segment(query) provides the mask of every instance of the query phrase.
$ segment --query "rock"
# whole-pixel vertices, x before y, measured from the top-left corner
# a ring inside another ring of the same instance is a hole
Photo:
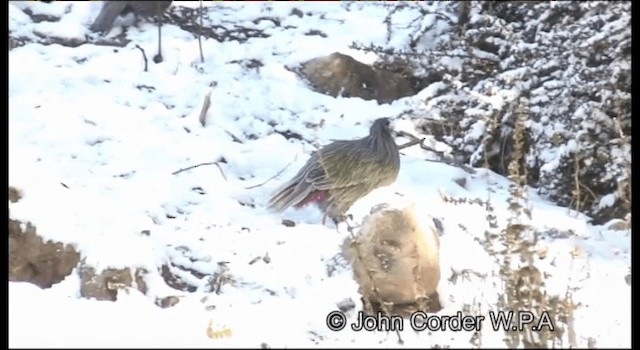
[[[604,225],[610,230],[615,231],[624,231],[629,230],[631,229],[630,220],[614,219],[613,219],[608,222]]]
[[[350,56],[335,52],[330,55],[313,59],[303,63],[300,74],[308,80],[316,91],[335,97],[340,95],[346,97],[359,97],[369,101],[373,99],[381,103],[388,103],[400,98],[413,95],[417,92],[412,89],[411,81],[400,74],[372,67],[356,60]]]
[[[631,285],[631,275],[630,273],[626,275],[625,277],[625,281],[630,287]]]
[[[36,228],[27,222],[26,230],[22,231],[21,222],[9,219],[9,280],[29,282],[44,288],[48,288],[66,278],[78,264],[81,255],[71,246],[49,241],[45,242],[37,233]]]
[[[88,299],[93,298],[97,300],[108,301],[116,301],[118,290],[127,287],[134,287],[144,294],[148,291],[143,278],[147,271],[143,269],[136,269],[133,275],[130,268],[116,269],[109,268],[97,273],[95,268],[84,264],[80,269],[81,286],[80,288],[81,296]]]
[[[346,299],[338,303],[337,304],[338,309],[342,312],[345,313],[349,311],[354,309],[356,306],[352,299],[348,298],[350,299]]]
[[[438,311],[440,307],[436,291],[440,278],[439,249],[439,234],[434,227],[422,227],[416,219],[414,206],[402,209],[382,208],[365,218],[359,235],[354,242],[350,237],[344,242],[343,253],[354,269],[354,277],[360,286],[360,292],[365,303],[370,302],[374,307],[383,303],[395,306],[395,310],[406,315],[419,309],[430,312]]]
[[[287,219],[283,219],[282,221],[282,225],[286,227],[295,227],[295,225],[296,225],[294,221]]]
[[[174,306],[179,303],[180,299],[176,296],[165,296],[167,297],[160,298],[156,298],[156,302],[155,300],[156,305],[162,308],[169,308]]]
[[[168,286],[172,288],[180,291],[195,292],[197,289],[197,287],[189,284],[173,272],[172,271],[171,265],[162,265],[161,270],[160,268],[160,273],[163,279]]]
[[[22,192],[18,189],[14,187],[9,186],[9,200],[11,203],[15,203],[19,201],[22,197]]]

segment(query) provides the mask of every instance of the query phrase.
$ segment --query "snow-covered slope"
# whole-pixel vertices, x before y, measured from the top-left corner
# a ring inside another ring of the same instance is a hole
[[[147,297],[136,290],[121,291],[116,303],[80,299],[76,273],[45,291],[27,283],[9,282],[9,346],[259,347],[262,343],[272,347],[396,347],[399,339],[394,332],[331,331],[326,324],[326,315],[350,297],[360,310],[358,288],[347,265],[337,263],[338,270],[328,274],[346,234],[321,223],[321,213],[313,207],[273,215],[264,206],[270,194],[302,166],[313,149],[332,140],[364,137],[373,119],[397,115],[421,103],[418,97],[405,98],[386,105],[354,98],[334,98],[313,92],[286,66],[295,66],[308,59],[338,51],[370,64],[376,57],[347,48],[353,40],[378,45],[405,45],[399,37],[388,41],[386,28],[381,23],[388,10],[384,6],[302,3],[204,3],[216,8],[211,24],[262,29],[269,37],[250,39],[246,42],[203,40],[205,63],[200,62],[197,39],[172,24],[163,28],[163,64],[150,63],[146,73],[138,44],[151,56],[155,53],[157,30],[148,22],[127,29],[128,45],[123,48],[85,44],[78,46],[27,44],[9,51],[9,184],[24,191],[24,198],[10,205],[10,218],[34,223],[42,237],[75,245],[89,264],[98,268],[143,267],[150,271]],[[401,172],[395,184],[375,191],[357,203],[351,211],[361,214],[392,196],[416,203],[419,212],[442,221],[441,254],[442,278],[439,289],[444,315],[452,315],[470,305],[486,316],[502,293],[497,262],[480,244],[488,229],[499,233],[508,220],[509,180],[481,168],[472,173],[438,162],[424,160],[433,156],[415,146],[403,150]],[[563,295],[569,290],[578,306],[574,313],[575,344],[584,348],[592,337],[599,347],[630,347],[631,288],[624,280],[630,269],[630,232],[589,225],[585,216],[542,200],[532,189],[528,195],[533,217],[525,222],[544,232],[554,229],[574,233],[545,240],[547,255],[535,263],[548,275],[545,280],[548,293]],[[100,7],[99,2],[13,2],[9,4],[9,29],[16,35],[36,38],[36,34],[83,40]],[[156,271],[168,261],[177,261],[203,274],[212,275],[224,264],[232,281],[223,285],[219,293],[212,292],[208,278],[189,280],[199,289],[192,293],[171,290]],[[400,333],[406,347],[469,347],[473,332],[417,332],[407,329]],[[500,228],[490,229],[484,205],[452,203],[445,198],[490,200]],[[504,332],[494,332],[487,321],[482,330],[482,346],[504,346]],[[179,295],[180,303],[164,310],[154,305],[155,296]],[[63,17],[59,22],[32,22],[23,10]],[[197,121],[206,94],[212,94],[206,128]],[[415,133],[408,120],[395,120],[396,127]],[[453,282],[452,274],[466,270],[477,272]],[[222,160],[217,163],[174,173],[191,165]],[[283,138],[284,131],[298,133],[303,140]],[[207,336],[207,328],[222,332],[219,338]],[[284,218],[297,222],[293,228],[281,225]],[[266,17],[280,18],[281,23],[257,19]],[[283,174],[259,186],[285,167]],[[304,16],[292,15],[293,8],[301,9]],[[251,59],[262,63],[257,67],[247,66]],[[121,27],[114,28],[109,36],[118,36]],[[306,35],[312,30],[319,30],[325,35]],[[180,2],[179,6],[195,6],[199,3]]]

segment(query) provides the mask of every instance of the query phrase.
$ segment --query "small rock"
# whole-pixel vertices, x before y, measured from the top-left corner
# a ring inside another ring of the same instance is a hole
[[[162,308],[167,308],[175,306],[180,300],[178,297],[174,296],[166,296],[168,297],[161,298],[157,298],[155,303]]]
[[[440,236],[444,233],[444,228],[440,219],[436,218],[433,218],[432,221],[433,221],[436,228],[437,229]]]
[[[304,16],[303,12],[297,8],[293,8],[290,14],[298,17],[301,18]]]
[[[9,186],[9,200],[11,203],[15,203],[19,201],[22,197],[23,196],[21,191],[15,187]]]
[[[287,219],[283,219],[282,221],[282,225],[284,225],[286,227],[295,227],[295,225],[296,225],[294,221]]]
[[[452,180],[461,187],[465,189],[466,189],[466,185],[467,181],[466,177],[462,177]]]
[[[346,299],[338,303],[337,304],[338,309],[342,312],[345,313],[355,308],[356,305],[355,304],[351,298],[347,299]]]
[[[625,277],[626,284],[627,283],[630,287],[631,283],[631,274],[627,274]]]

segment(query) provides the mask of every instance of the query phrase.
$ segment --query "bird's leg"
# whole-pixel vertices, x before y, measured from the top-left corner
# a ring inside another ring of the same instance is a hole
[[[344,220],[347,226],[349,233],[353,234],[353,231],[356,227],[356,225],[354,224],[350,224],[350,220],[353,223],[353,215],[349,214],[344,217]]]
[[[340,221],[339,221],[334,218],[332,218],[333,221],[335,225],[337,233],[341,234],[340,225]]]
[[[163,61],[163,59],[161,51],[161,34],[162,20],[162,16],[160,13],[158,20],[158,51],[156,55],[155,55],[153,59],[155,63],[159,63]]]
[[[340,233],[340,229],[339,226],[344,223],[346,226],[347,231],[351,234],[353,234],[353,231],[356,227],[357,226],[352,224],[348,221],[353,221],[353,217],[350,213],[349,215],[341,215],[341,216],[337,218],[333,218],[333,220],[336,226],[336,230]]]

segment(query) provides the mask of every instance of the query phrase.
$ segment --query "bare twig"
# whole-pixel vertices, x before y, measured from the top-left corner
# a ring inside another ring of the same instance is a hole
[[[159,37],[158,46],[158,52],[153,58],[154,63],[160,63],[164,60],[163,59],[161,51],[161,29],[162,25],[160,23],[158,26],[158,39]]]
[[[297,153],[295,157],[295,158],[282,169],[277,173],[268,179],[263,182],[259,184],[250,186],[245,188],[246,189],[251,189],[259,187],[264,185],[275,178],[282,174],[287,168],[297,160]]]
[[[618,131],[620,138],[624,139],[625,137],[625,135],[620,122],[619,118],[613,118],[614,123],[617,131]]]
[[[243,143],[241,139],[236,136],[232,133],[227,130],[224,130],[224,132],[228,134],[232,139],[233,142],[241,143],[241,144]]]
[[[201,56],[201,62],[204,63],[204,60],[202,46],[201,36],[203,24],[203,2],[204,1],[200,0],[200,22],[198,34],[198,39],[200,58]]]
[[[216,165],[220,171],[220,172],[222,176],[225,181],[228,181],[222,169],[219,164],[219,159],[218,161],[201,163],[184,168],[178,170],[172,173],[172,175],[176,175],[182,172],[190,170],[201,166],[210,165]]]
[[[366,46],[357,42],[353,42],[349,47],[351,49],[367,52],[372,52],[380,54],[380,53],[390,55],[400,55],[408,57],[448,57],[453,58],[474,59],[485,62],[498,63],[500,61],[496,58],[483,57],[471,54],[467,55],[463,54],[451,54],[444,52],[428,51],[430,52],[421,51],[417,50],[413,51],[386,49],[384,47],[371,44]]]
[[[474,174],[475,170],[468,166],[447,158],[443,153],[432,148],[424,144],[425,138],[421,139],[414,135],[408,132],[402,131],[398,131],[397,136],[405,137],[412,140],[406,144],[398,147],[401,149],[406,148],[420,143],[420,147],[424,150],[432,152],[438,155],[440,159],[438,160],[432,160],[426,159],[426,161],[439,162],[459,168],[470,174]]]
[[[399,147],[399,149],[407,148],[416,144],[420,144],[420,146],[422,149],[436,153],[441,153],[429,147],[424,144],[425,138],[421,139],[414,135],[408,132],[402,131],[398,131],[397,134],[399,136],[405,137],[411,140],[410,142],[406,144]]]
[[[411,140],[420,140],[418,137],[408,132],[400,130],[396,132],[397,136],[405,137]]]
[[[398,145],[398,150],[403,150],[401,149],[407,148],[413,146],[417,144],[422,144],[424,140],[424,138],[422,139],[416,139],[409,142],[403,145],[399,146]]]
[[[581,184],[579,176],[580,170],[580,164],[577,152],[574,156],[574,178],[575,188],[573,191],[573,195],[575,196],[576,200],[576,205],[575,210],[579,212],[581,208],[580,205],[581,194],[580,189],[581,188],[580,184]]]
[[[139,49],[141,52],[143,57],[144,63],[144,72],[147,72],[148,70],[148,62],[146,54],[143,48],[136,44],[135,47]]]
[[[163,17],[159,7],[161,6],[158,2],[157,8],[158,7],[156,10],[159,14],[157,15],[158,25],[158,50],[157,54],[153,57],[153,61],[157,64],[157,63],[161,63],[163,60],[161,48],[161,30],[163,23]]]
[[[461,277],[465,279],[469,280],[469,274],[472,274],[479,278],[483,279],[483,280],[487,278],[487,274],[483,274],[474,270],[470,269],[463,269],[459,271],[457,271],[452,268],[451,269],[452,273],[448,280],[453,283],[455,284],[458,278]]]
[[[205,127],[206,123],[206,116],[211,104],[211,98],[210,100],[211,91],[209,91],[207,95],[205,97],[203,105],[200,113],[199,120],[202,126]]]

